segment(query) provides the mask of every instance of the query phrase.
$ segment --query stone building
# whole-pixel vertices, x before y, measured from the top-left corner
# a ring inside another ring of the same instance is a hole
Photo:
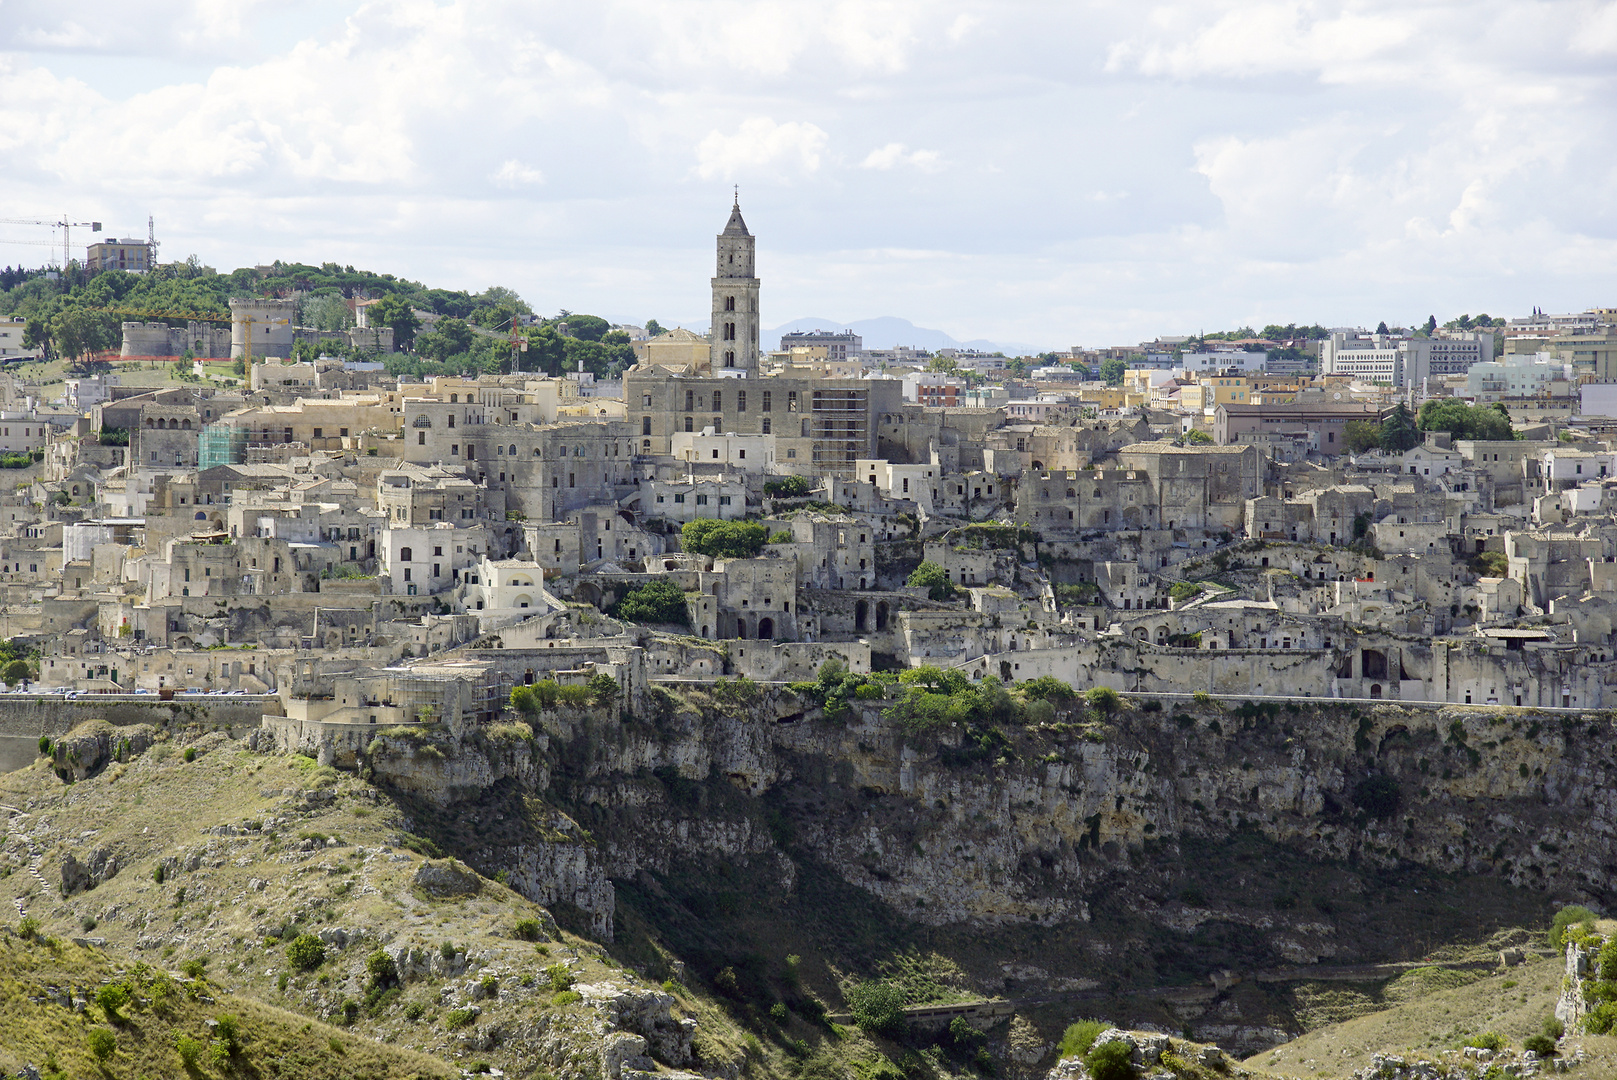
[[[759,301],[760,285],[755,266],[755,239],[748,231],[740,211],[738,195],[730,218],[717,240],[716,274],[712,281],[712,314],[710,326],[710,372],[746,377],[757,374],[759,350]]]
[[[234,359],[273,357],[285,358],[291,355],[295,337],[296,301],[255,297],[229,300],[232,317],[230,357]]]

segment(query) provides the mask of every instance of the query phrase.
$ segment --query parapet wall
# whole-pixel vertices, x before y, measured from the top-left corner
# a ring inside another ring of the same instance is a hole
[[[144,723],[160,727],[177,724],[201,724],[234,728],[257,727],[265,713],[282,713],[282,704],[275,696],[243,696],[236,700],[177,701],[135,700],[120,696],[64,698],[57,696],[30,697],[19,695],[4,695],[0,700],[0,736],[26,737],[36,740],[43,735],[56,740],[82,722],[98,719],[120,726]]]

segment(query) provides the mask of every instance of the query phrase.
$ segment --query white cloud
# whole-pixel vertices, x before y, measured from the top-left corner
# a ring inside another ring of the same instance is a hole
[[[1514,0],[1176,0],[985,4],[976,0],[616,0],[574,6],[503,0],[80,1],[2,0],[8,33],[0,48],[0,200],[22,218],[69,212],[133,234],[153,212],[166,247],[225,268],[278,257],[365,265],[456,288],[509,283],[538,306],[668,322],[704,318],[710,239],[729,211],[729,181],[742,181],[747,221],[759,238],[767,319],[889,311],[957,334],[1066,345],[1254,321],[1344,322],[1610,302],[1589,292],[1617,271],[1617,207],[1608,196],[1617,167],[1617,3],[1584,0],[1527,6]],[[37,256],[34,249],[8,248],[0,264]]]
[[[812,123],[793,121],[778,123],[767,117],[754,117],[743,121],[734,134],[727,135],[717,130],[711,131],[696,147],[697,164],[695,173],[704,179],[733,179],[740,176],[769,176],[784,178],[797,174],[812,173],[820,168],[821,157],[829,138],[826,132]]]
[[[544,183],[545,177],[543,172],[537,168],[514,159],[508,159],[489,178],[496,186],[509,189]]]
[[[965,40],[974,29],[982,24],[982,19],[978,16],[969,12],[961,12],[949,26],[946,32],[947,38],[953,43],[958,44]]]
[[[911,166],[926,172],[936,171],[940,166],[940,157],[936,151],[926,150],[911,150],[902,142],[893,142],[871,151],[861,163],[861,167],[869,169],[890,170],[901,165]]]

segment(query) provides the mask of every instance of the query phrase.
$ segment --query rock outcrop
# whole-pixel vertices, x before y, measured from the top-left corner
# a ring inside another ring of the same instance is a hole
[[[116,726],[100,719],[81,723],[55,743],[52,749],[52,768],[63,780],[78,781],[97,774],[115,761],[127,761],[146,752],[155,741],[156,729],[148,724]]]
[[[71,853],[64,857],[61,866],[61,882],[64,893],[69,895],[93,888],[115,876],[120,868],[118,857],[106,847],[97,847],[91,851],[83,863]]]

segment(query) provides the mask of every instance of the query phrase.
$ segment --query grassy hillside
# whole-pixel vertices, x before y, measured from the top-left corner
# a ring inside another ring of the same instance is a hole
[[[257,755],[218,732],[160,742],[144,754],[68,785],[43,762],[0,777],[0,812],[7,829],[0,855],[0,908],[13,920],[24,910],[46,936],[104,938],[107,956],[167,969],[201,964],[216,994],[258,999],[266,1016],[282,1010],[343,1027],[345,1038],[375,1039],[466,1066],[482,1061],[519,1075],[589,1073],[593,1058],[562,1068],[574,1043],[596,1053],[601,1015],[621,993],[661,993],[660,987],[624,967],[596,943],[560,932],[548,912],[499,883],[474,874],[412,834],[400,811],[369,785],[300,756]],[[697,1014],[702,1065],[732,1069],[744,1061],[745,1047],[727,1018],[676,986],[675,1016]],[[93,868],[100,852],[117,871],[91,889],[61,895],[61,866],[68,855]],[[376,978],[367,963],[383,947],[414,947],[424,967],[393,982]],[[325,938],[323,961],[300,969],[288,948],[303,934]],[[419,875],[429,863],[462,887],[424,888]],[[59,1055],[83,1042],[84,1031],[76,1026],[60,1034]]]
[[[0,1039],[0,1074],[17,1075],[25,1064],[66,1077],[214,1076],[275,1077],[285,1080],[453,1076],[455,1071],[430,1057],[369,1039],[254,1000],[225,993],[209,981],[141,964],[117,965],[104,953],[40,934],[21,935],[8,931],[0,933],[0,1008],[5,1036]],[[106,1056],[99,1058],[92,1047],[98,1039]]]
[[[1457,1051],[1468,1040],[1492,1031],[1518,1052],[1524,1039],[1538,1032],[1553,1013],[1565,966],[1559,957],[1545,957],[1508,970],[1469,973],[1428,968],[1415,970],[1382,988],[1342,986],[1331,991],[1337,1005],[1351,1011],[1367,1007],[1378,1010],[1323,1027],[1248,1060],[1249,1066],[1297,1076],[1344,1077],[1369,1064],[1374,1053],[1389,1053],[1438,1059],[1446,1051]],[[1617,1038],[1569,1034],[1562,1042],[1563,1056],[1582,1046],[1589,1058],[1581,1070],[1590,1077],[1617,1075]]]

